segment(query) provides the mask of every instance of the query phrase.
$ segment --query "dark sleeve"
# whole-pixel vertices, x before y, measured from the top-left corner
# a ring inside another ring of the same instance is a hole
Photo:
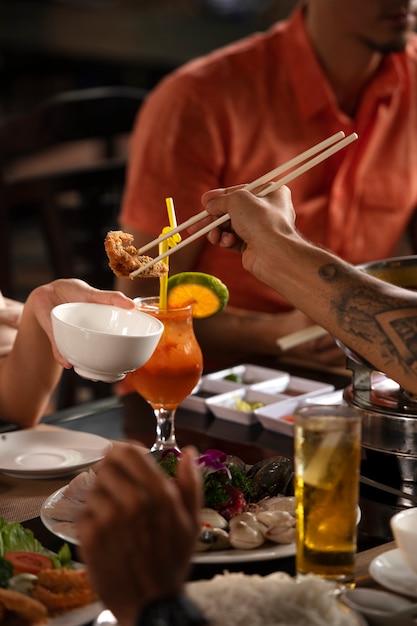
[[[175,597],[169,598],[159,599],[147,605],[136,622],[136,626],[203,626],[208,625],[208,622],[193,602],[184,595],[180,595]]]

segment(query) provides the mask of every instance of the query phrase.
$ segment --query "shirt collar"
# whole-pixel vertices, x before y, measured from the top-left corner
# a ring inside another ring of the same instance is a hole
[[[307,121],[315,117],[322,111],[329,108],[338,109],[333,91],[326,77],[323,73],[311,44],[305,25],[302,6],[298,6],[289,19],[283,32],[283,42],[282,54],[286,55],[291,73],[289,79],[291,81],[301,119]],[[373,99],[377,100],[382,99],[390,101],[397,89],[402,89],[406,76],[406,53],[399,53],[386,56],[380,69],[372,80],[371,87]]]

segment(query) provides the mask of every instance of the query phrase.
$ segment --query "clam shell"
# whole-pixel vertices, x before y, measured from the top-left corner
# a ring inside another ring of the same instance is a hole
[[[264,543],[264,534],[261,529],[242,520],[234,524],[230,531],[229,535],[230,543],[234,548],[248,550],[256,548],[260,546]]]
[[[228,527],[228,523],[226,519],[213,509],[204,507],[200,511],[199,518],[201,524],[208,525],[213,528],[219,528],[224,529]]]
[[[229,535],[224,529],[218,528],[209,528],[203,530],[200,534],[195,547],[195,551],[202,552],[214,550],[224,550],[230,548],[230,540]]]
[[[268,530],[273,528],[278,529],[280,528],[284,530],[293,527],[295,523],[295,518],[289,513],[285,511],[276,511],[266,510],[268,511],[263,511],[257,514],[257,518],[261,523],[265,525]]]
[[[257,503],[259,510],[267,510],[286,511],[295,515],[295,510],[296,504],[294,496],[284,496],[281,495],[277,496],[268,497],[264,498]]]
[[[296,538],[296,531],[295,526],[285,529],[274,527],[268,529],[265,534],[265,538],[275,543],[280,544],[284,544],[293,543]]]

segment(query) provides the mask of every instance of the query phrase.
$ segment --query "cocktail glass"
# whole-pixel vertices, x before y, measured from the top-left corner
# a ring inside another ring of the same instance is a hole
[[[151,451],[173,448],[179,449],[175,438],[175,413],[181,401],[190,394],[199,381],[202,373],[203,363],[202,353],[193,331],[192,304],[181,308],[159,309],[159,297],[135,298],[137,307],[160,320],[164,325],[164,330],[160,340],[151,358],[141,367],[128,375],[128,379],[134,388],[153,408],[156,418],[156,439]]]

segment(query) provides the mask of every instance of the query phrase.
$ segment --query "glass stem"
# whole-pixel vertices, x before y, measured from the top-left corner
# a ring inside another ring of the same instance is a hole
[[[161,409],[154,409],[157,423],[156,426],[156,440],[151,449],[152,451],[159,450],[163,450],[171,448],[179,449],[176,442],[174,421],[176,409],[167,410],[169,409],[159,408]]]

